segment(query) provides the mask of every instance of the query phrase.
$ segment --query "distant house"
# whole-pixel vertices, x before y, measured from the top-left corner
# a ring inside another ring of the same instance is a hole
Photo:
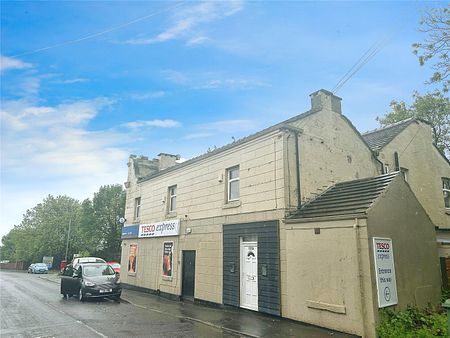
[[[177,163],[178,156],[161,152],[155,160],[131,155],[128,164],[126,211],[122,239],[122,265],[129,268],[121,274],[123,284],[174,298],[180,298],[220,305],[229,305],[286,317],[367,337],[375,337],[374,329],[379,307],[394,306],[404,307],[406,303],[426,304],[425,300],[437,301],[439,297],[439,269],[434,225],[401,175],[382,175],[382,164],[367,142],[341,112],[341,99],[327,91],[321,90],[311,94],[311,110],[237,141],[182,163]],[[391,284],[379,289],[383,282]]]
[[[436,227],[436,234],[443,270],[445,269],[445,259],[450,260],[450,161],[433,145],[431,127],[427,122],[420,119],[412,118],[366,133],[362,135],[373,151],[379,152],[379,158],[383,163],[386,172],[400,171]]]

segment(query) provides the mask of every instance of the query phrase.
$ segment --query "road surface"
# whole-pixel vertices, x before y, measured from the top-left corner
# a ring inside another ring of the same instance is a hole
[[[59,284],[43,279],[38,275],[2,270],[0,274],[0,337],[78,337],[82,338],[95,337],[238,337],[233,333],[197,322],[148,310],[124,301],[117,302],[107,299],[82,302],[75,298],[65,299],[60,295]]]

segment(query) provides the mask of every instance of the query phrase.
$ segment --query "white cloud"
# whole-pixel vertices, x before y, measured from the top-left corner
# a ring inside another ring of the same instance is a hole
[[[213,89],[220,88],[241,89],[250,89],[252,88],[266,86],[263,82],[257,80],[240,78],[237,79],[227,78],[225,79],[216,79],[208,80],[207,82],[198,84],[193,86],[194,89]]]
[[[97,115],[100,110],[105,108],[114,102],[109,99],[102,97],[90,100],[83,100],[60,104],[53,107],[29,105],[28,101],[6,101],[2,102],[3,109],[1,115],[5,129],[15,130],[34,129],[48,127],[58,127],[79,126],[88,122]]]
[[[124,136],[118,135],[110,131],[94,132],[84,130],[83,126],[92,119],[102,110],[113,103],[104,97],[91,100],[86,100],[60,104],[53,107],[47,106],[27,106],[25,102],[20,103],[14,102],[4,102],[1,114],[2,124],[2,170],[13,172],[23,172],[33,168],[33,173],[41,172],[38,168],[50,166],[49,171],[41,174],[62,173],[85,173],[94,170],[100,170],[106,160],[117,158],[117,153],[121,156],[127,156],[114,146],[122,140]]]
[[[203,36],[197,36],[188,40],[186,44],[189,45],[198,45],[203,44],[211,40],[210,38]]]
[[[144,45],[158,43],[176,39],[184,38],[191,42],[193,41],[192,34],[195,34],[195,28],[203,24],[209,23],[235,14],[243,9],[243,2],[241,1],[214,2],[210,1],[196,4],[183,9],[178,8],[173,14],[171,26],[162,32],[153,37],[130,39],[124,43],[138,45]],[[197,39],[197,43],[201,42]]]
[[[33,67],[32,64],[24,62],[18,59],[12,58],[5,56],[1,55],[0,58],[0,72],[3,72],[8,70],[17,69],[25,69]]]
[[[185,73],[173,70],[164,70],[162,73],[166,80],[179,85],[187,86],[193,89],[203,90],[204,89],[217,89],[221,88],[226,89],[251,89],[259,87],[267,87],[268,84],[256,78],[237,76],[231,76],[217,72],[207,72],[192,74],[194,73]]]
[[[141,120],[124,123],[122,126],[133,129],[147,127],[172,128],[177,127],[179,127],[181,124],[177,121],[169,119],[163,120],[155,119],[157,120]]]
[[[178,71],[172,70],[165,70],[161,72],[163,73],[162,74],[165,78],[167,80],[174,83],[184,85],[189,83],[190,81],[189,77],[183,73]]]
[[[82,83],[89,82],[90,80],[86,78],[72,78],[74,79],[59,80],[53,81],[56,83],[63,84],[67,84]]]
[[[38,76],[28,76],[30,77],[26,77],[21,81],[20,86],[18,89],[20,94],[23,96],[30,97],[38,95],[40,89],[41,81],[40,77]]]
[[[205,132],[198,132],[196,133],[191,133],[184,136],[183,139],[188,140],[198,139],[211,137],[211,136],[215,135],[213,133]]]
[[[55,109],[51,107],[28,107],[24,109],[23,114],[24,115],[29,115],[40,116],[51,113],[55,112]]]
[[[152,92],[134,93],[129,94],[129,98],[133,99],[134,100],[143,100],[159,98],[163,97],[167,94],[166,93],[165,91],[156,91]]]

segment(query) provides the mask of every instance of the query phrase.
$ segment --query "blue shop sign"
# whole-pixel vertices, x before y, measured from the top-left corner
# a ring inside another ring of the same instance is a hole
[[[133,225],[124,226],[122,229],[122,233],[121,237],[122,239],[133,238],[138,238],[139,230],[139,224],[131,224]]]

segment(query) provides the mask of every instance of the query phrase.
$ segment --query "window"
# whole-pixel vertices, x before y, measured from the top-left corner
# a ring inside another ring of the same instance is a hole
[[[177,187],[176,185],[174,186],[169,187],[168,191],[169,196],[169,200],[168,211],[170,212],[174,212],[176,209],[176,201],[177,191]]]
[[[239,166],[227,169],[227,201],[231,201],[238,200],[240,195],[239,183],[240,179],[239,174]]]
[[[406,168],[401,167],[400,170],[401,173],[403,177],[406,182],[408,181],[408,174],[409,170]]]
[[[140,197],[136,198],[135,199],[135,207],[134,218],[137,219],[138,219],[140,215],[141,199]]]
[[[443,177],[442,179],[442,183],[444,199],[444,204],[446,208],[450,208],[450,178],[447,178]]]
[[[388,174],[389,172],[389,165],[388,164],[384,164],[384,174]]]

